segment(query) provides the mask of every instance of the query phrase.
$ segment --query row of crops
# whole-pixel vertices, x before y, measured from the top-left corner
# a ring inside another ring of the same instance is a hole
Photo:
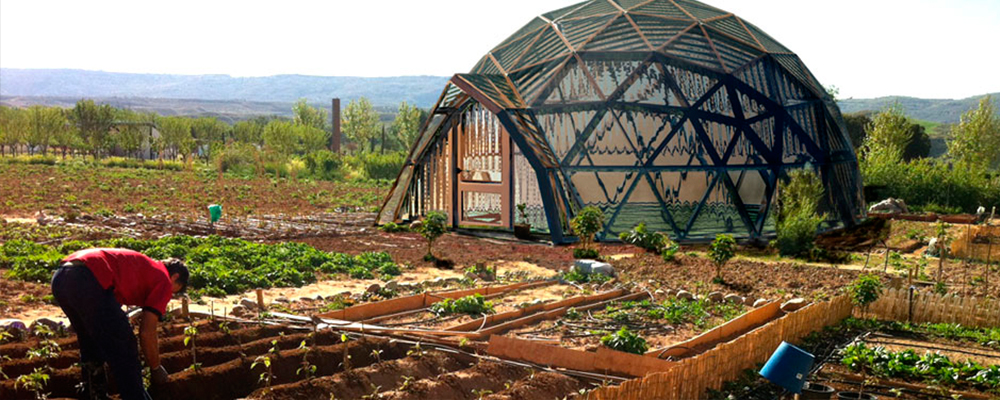
[[[367,252],[356,256],[340,253],[322,251],[306,244],[290,242],[275,244],[254,243],[244,240],[217,236],[197,237],[178,235],[151,240],[120,238],[95,241],[68,241],[56,246],[46,245],[24,240],[10,240],[0,246],[0,268],[7,269],[5,277],[9,279],[47,283],[64,257],[78,250],[94,247],[123,248],[139,251],[155,259],[174,257],[185,260],[191,272],[190,287],[198,294],[216,296],[241,293],[254,288],[296,287],[315,282],[318,274],[338,274],[357,279],[388,279],[401,274],[400,268],[386,252]]]

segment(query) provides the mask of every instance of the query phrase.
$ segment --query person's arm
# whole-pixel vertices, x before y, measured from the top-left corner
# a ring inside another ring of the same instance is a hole
[[[152,371],[160,367],[160,360],[158,347],[157,330],[159,316],[155,313],[145,309],[142,313],[142,319],[139,331],[141,349],[145,358],[146,363]]]

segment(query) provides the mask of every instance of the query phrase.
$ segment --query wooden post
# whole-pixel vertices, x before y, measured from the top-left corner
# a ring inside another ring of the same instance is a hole
[[[189,300],[187,296],[183,296],[181,300],[182,304],[182,311],[181,313],[183,318],[188,319],[189,319]]]
[[[256,293],[258,309],[258,318],[260,318],[261,314],[265,308],[263,294],[263,290],[259,288],[257,290],[256,288]]]
[[[332,111],[331,109],[332,129],[330,150],[335,153],[340,153],[341,141],[341,116],[340,99],[335,97],[332,101]]]

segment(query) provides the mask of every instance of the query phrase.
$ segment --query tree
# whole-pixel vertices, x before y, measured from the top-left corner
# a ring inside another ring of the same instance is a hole
[[[298,152],[305,154],[315,150],[325,149],[330,137],[330,133],[322,129],[309,125],[296,125],[296,135],[299,143]]]
[[[951,157],[957,161],[968,165],[995,168],[1000,166],[1000,118],[991,96],[986,96],[980,100],[978,107],[963,114],[960,123],[952,127],[948,144],[948,151]]]
[[[237,141],[253,144],[262,144],[263,140],[263,132],[264,128],[267,124],[267,119],[256,119],[238,122],[233,125],[232,130],[233,139]]]
[[[191,133],[191,119],[175,116],[161,118],[160,127],[161,138],[164,149],[172,149],[174,158],[180,153],[186,160],[194,147],[194,140]]]
[[[903,159],[907,161],[915,159],[928,157],[931,149],[931,141],[925,130],[925,126],[910,122],[907,131],[909,137],[903,151]]]
[[[192,120],[191,126],[192,136],[196,144],[195,150],[202,145],[211,148],[211,143],[222,143],[224,136],[230,129],[229,125],[213,117],[203,117]],[[206,157],[210,155],[206,154]]]
[[[437,211],[430,211],[422,222],[416,225],[415,230],[428,240],[427,254],[423,257],[425,261],[432,261],[437,259],[432,252],[432,246],[435,241],[447,231],[447,217],[444,213]]]
[[[422,111],[415,106],[411,106],[405,102],[400,103],[397,115],[391,126],[391,129],[395,136],[405,149],[412,146],[418,135],[422,116]]]
[[[46,107],[39,105],[34,105],[27,110],[28,120],[28,128],[27,143],[29,146],[29,153],[33,153],[36,147],[40,147],[43,154],[47,154],[48,147],[52,144],[54,136],[61,130],[66,129],[66,120],[60,109]]]
[[[0,107],[0,156],[4,147],[11,149],[11,154],[16,155],[18,146],[24,143],[28,124],[28,119],[25,111],[18,108]]]
[[[724,234],[718,234],[715,239],[710,245],[708,252],[709,257],[714,263],[716,267],[716,276],[713,281],[722,282],[722,268],[731,258],[735,256],[737,244],[732,235]]]
[[[262,136],[265,148],[270,152],[279,156],[283,159],[295,152],[298,146],[298,139],[295,125],[291,121],[271,120],[264,128]]]
[[[864,143],[866,136],[866,128],[873,122],[867,112],[854,113],[844,114],[843,116],[850,139],[853,146],[856,149],[860,148]]]
[[[327,114],[325,109],[313,107],[307,104],[306,99],[302,98],[295,102],[292,108],[294,121],[297,124],[315,128],[324,131],[327,129]]]
[[[357,145],[359,149],[364,150],[367,144],[371,143],[374,138],[380,133],[379,120],[379,116],[370,102],[367,98],[363,97],[349,103],[344,112],[342,125],[345,136]]]
[[[109,144],[110,129],[113,125],[115,116],[114,108],[105,104],[99,105],[95,104],[93,100],[79,100],[72,110],[71,115],[72,120],[78,128],[80,136],[85,144],[91,151],[95,159],[100,157],[101,151],[107,148]]]
[[[849,289],[853,303],[862,308],[862,318],[865,318],[869,305],[878,299],[882,293],[883,289],[883,285],[878,275],[874,274],[861,274],[852,284]]]
[[[597,258],[598,252],[593,246],[595,235],[603,229],[604,225],[604,213],[600,208],[593,206],[586,206],[571,220],[571,228],[580,240],[581,246],[579,249],[574,249],[574,257],[579,258]]]
[[[861,152],[860,168],[863,176],[866,180],[866,184],[877,185],[886,185],[898,180],[900,174],[904,172],[898,166],[903,160],[903,152],[911,136],[909,129],[910,124],[907,120],[900,105],[896,103],[883,110],[874,116],[867,130],[868,134]]]
[[[82,147],[83,143],[80,137],[78,129],[69,123],[68,116],[72,110],[61,109],[57,109],[61,116],[63,123],[62,127],[56,131],[52,139],[52,145],[62,149],[62,157],[65,158],[69,149],[78,149]]]

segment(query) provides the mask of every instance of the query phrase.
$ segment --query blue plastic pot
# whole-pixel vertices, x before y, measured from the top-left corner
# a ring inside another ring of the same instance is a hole
[[[782,387],[792,393],[798,394],[800,393],[814,361],[814,356],[803,350],[786,342],[782,342],[761,370],[760,374],[770,381]]]

